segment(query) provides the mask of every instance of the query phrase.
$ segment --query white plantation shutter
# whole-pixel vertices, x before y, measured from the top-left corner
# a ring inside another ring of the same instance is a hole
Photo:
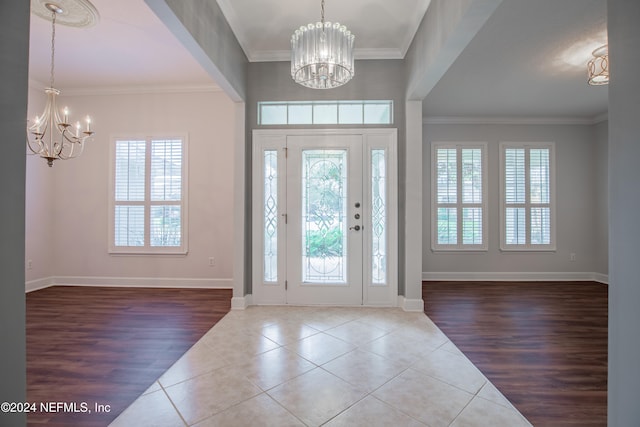
[[[146,138],[144,139],[115,139],[112,153],[113,171],[110,222],[111,235],[110,252],[121,253],[186,253],[185,215],[186,201],[184,190],[186,171],[185,153],[186,149],[186,138]]]
[[[552,169],[554,149],[554,144],[529,144],[501,143],[502,203],[501,226],[502,230],[501,249],[506,250],[510,249],[521,250],[533,250],[537,249],[548,250],[554,250],[554,207],[552,203],[553,198],[554,184],[552,177]]]
[[[486,249],[487,245],[485,234],[486,222],[485,212],[486,208],[486,144],[443,144],[435,143],[433,147],[433,176],[432,245],[435,250],[468,250],[472,249],[481,250]]]

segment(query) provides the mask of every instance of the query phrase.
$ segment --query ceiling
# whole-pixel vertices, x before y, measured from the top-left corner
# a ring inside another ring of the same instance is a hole
[[[586,63],[592,50],[606,41],[606,0],[505,0],[453,64],[424,101],[424,115],[437,118],[464,117],[552,117],[595,119],[607,112],[607,87],[591,87],[586,84]],[[142,0],[91,0],[101,16],[96,26],[81,29],[57,25],[56,30],[56,86],[66,94],[99,93],[192,88],[199,89],[215,87],[215,82],[154,14]],[[361,59],[403,58],[431,0],[326,0],[325,20],[345,24],[356,36],[356,58]],[[288,60],[291,34],[298,26],[320,20],[320,0],[217,0],[247,56],[252,61]],[[31,15],[30,80],[46,87],[49,81],[51,22]]]

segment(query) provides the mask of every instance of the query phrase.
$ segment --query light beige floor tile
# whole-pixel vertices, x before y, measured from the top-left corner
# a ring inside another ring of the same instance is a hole
[[[456,355],[441,349],[437,349],[429,355],[413,364],[412,368],[450,384],[475,395],[487,381],[483,374],[463,355]]]
[[[317,330],[322,331],[336,327],[353,320],[352,318],[340,312],[335,312],[331,309],[326,311],[316,311],[312,313],[307,313],[302,320],[307,325]]]
[[[288,322],[280,322],[266,327],[262,329],[261,334],[271,340],[283,346],[291,344],[320,332],[317,330],[301,322],[295,321]]]
[[[299,355],[317,365],[321,365],[330,361],[356,348],[356,346],[324,333],[318,333],[286,347],[288,349],[295,352]]]
[[[448,341],[439,348],[441,349],[457,355],[459,356],[463,356],[464,354],[459,350],[457,346],[450,341]]]
[[[356,321],[352,321],[325,331],[325,333],[358,346],[374,340],[387,334],[389,332],[372,325]]]
[[[437,348],[429,343],[416,341],[409,341],[405,338],[396,334],[394,331],[384,336],[361,346],[359,348],[379,355],[402,364],[406,367],[427,356]]]
[[[240,367],[242,371],[250,381],[258,386],[263,390],[267,390],[283,383],[316,367],[314,364],[304,359],[293,352],[281,347],[256,356],[248,362]]]
[[[157,380],[143,393],[143,395],[155,392],[161,390],[161,387]]]
[[[513,404],[490,382],[488,380],[478,393],[477,396],[508,408],[513,408]]]
[[[120,414],[109,426],[112,427],[128,427],[135,426],[158,427],[177,427],[186,425],[177,412],[166,395],[164,391],[160,390],[142,396]]]
[[[157,380],[165,387],[173,385],[178,383],[229,365],[231,363],[220,353],[215,351],[200,340],[190,349]]]
[[[237,369],[222,368],[216,371],[211,372],[166,388],[166,392],[184,419],[191,425],[263,392],[253,384]]]
[[[455,427],[462,426],[529,425],[501,393],[484,378],[428,317],[421,313],[408,313],[395,308],[299,307],[251,307],[230,312],[116,420],[116,426],[165,426],[177,427],[198,422],[200,427],[212,425],[300,425],[301,420],[312,426],[332,420],[330,425],[371,425],[412,426],[420,420],[431,427],[445,426],[456,417]],[[372,332],[386,334],[369,342]],[[458,387],[477,391],[476,397]],[[263,332],[280,342],[267,338]]]
[[[409,369],[373,393],[374,396],[399,410],[432,427],[447,427],[471,400],[473,395],[417,371]]]
[[[384,426],[411,427],[425,427],[425,425],[381,401],[372,396],[368,396],[324,425],[325,427],[361,427]]]
[[[483,427],[487,426],[498,427],[531,427],[531,424],[519,413],[513,409],[509,408],[490,402],[476,396],[471,402],[454,421],[450,427]]]
[[[360,350],[355,350],[337,358],[323,365],[321,367],[353,385],[361,388],[368,392],[373,391],[398,375],[406,368],[404,364],[390,360],[376,354]]]
[[[366,392],[351,385],[320,368],[318,368],[293,379],[267,392],[272,397],[285,408],[309,426],[318,426],[329,420],[365,396]]]
[[[246,333],[232,336],[223,336],[213,335],[203,339],[202,341],[222,357],[236,365],[248,361],[256,355],[280,347],[280,345],[262,335],[255,333]]]
[[[243,402],[211,417],[206,419],[194,426],[197,427],[254,427],[258,426],[265,427],[304,427],[304,424],[281,406],[265,393]]]

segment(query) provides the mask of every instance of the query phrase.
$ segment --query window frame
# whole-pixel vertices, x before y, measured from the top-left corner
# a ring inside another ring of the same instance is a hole
[[[434,252],[468,251],[479,252],[488,250],[488,151],[488,144],[484,142],[433,142],[431,148],[431,247]],[[464,203],[462,196],[462,149],[481,149],[481,155],[482,199],[481,203]],[[456,149],[456,172],[457,176],[456,183],[456,203],[438,203],[437,154],[438,149]],[[478,207],[482,209],[482,244],[463,244],[462,210],[466,207]],[[457,209],[457,230],[458,242],[454,244],[438,244],[438,208],[446,205]]]
[[[118,255],[186,255],[188,251],[188,163],[188,133],[147,134],[132,134],[112,136],[110,140],[109,171],[108,254]],[[152,141],[163,141],[180,140],[182,144],[181,201],[152,201],[150,176],[151,172],[151,149]],[[116,184],[115,180],[116,156],[116,146],[119,141],[142,141],[146,142],[145,157],[145,196],[143,201],[116,201]],[[166,205],[180,206],[181,220],[181,246],[150,246],[150,228],[151,206]],[[144,230],[145,242],[144,246],[115,246],[115,211],[117,205],[144,206],[144,217],[145,221]]]
[[[499,143],[500,219],[500,250],[507,252],[552,252],[556,251],[556,218],[556,151],[554,142],[503,142]],[[506,198],[506,149],[525,149],[525,203],[511,204],[525,209],[525,244],[506,244],[506,211],[507,207]],[[549,203],[531,203],[530,173],[531,169],[530,162],[530,151],[537,149],[549,149]],[[550,244],[531,244],[531,209],[548,207],[550,218],[549,224]]]
[[[257,125],[269,127],[272,126],[322,126],[335,125],[368,126],[372,125],[379,126],[392,126],[394,123],[394,100],[320,100],[318,101],[261,101],[257,102]],[[389,109],[388,121],[370,120],[367,119],[367,106],[371,107],[380,106],[384,106]],[[263,108],[278,107],[283,109],[284,120],[279,120],[265,123]],[[292,120],[291,109],[297,107],[306,107],[310,109],[309,112],[310,120],[307,122]],[[340,115],[341,107],[350,107],[356,106],[360,107],[360,120],[355,120],[351,119],[347,120]],[[324,107],[335,108],[335,117],[329,120],[319,119],[316,110]]]

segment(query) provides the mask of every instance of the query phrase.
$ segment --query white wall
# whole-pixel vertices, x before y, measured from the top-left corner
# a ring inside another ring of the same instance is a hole
[[[233,157],[235,111],[232,101],[222,92],[137,94],[63,97],[60,105],[68,104],[72,112],[92,115],[96,134],[80,158],[66,161],[57,161],[51,170],[43,160],[30,170],[28,179],[52,180],[51,199],[46,204],[31,202],[29,215],[42,218],[45,210],[51,212],[53,219],[53,235],[51,241],[33,236],[34,228],[27,228],[27,259],[34,258],[34,273],[30,280],[38,279],[36,268],[44,251],[43,265],[52,265],[50,271],[40,273],[55,276],[58,283],[83,284],[146,284],[180,286],[231,286],[233,259]],[[189,251],[186,256],[108,255],[109,145],[112,136],[155,134],[163,132],[187,132],[189,139]],[[209,257],[215,257],[215,268],[208,265]],[[163,278],[174,280],[163,282]]]
[[[48,284],[49,278],[54,275],[53,266],[53,259],[51,255],[53,248],[53,231],[55,225],[53,221],[54,201],[53,181],[54,171],[47,166],[46,160],[34,155],[28,155],[26,161],[25,212],[25,246],[26,250],[25,257],[25,280],[30,288],[35,288]],[[33,123],[35,116],[41,114],[45,106],[46,96],[41,88],[29,87],[28,114],[29,124]],[[26,264],[29,259],[32,264],[30,269]],[[27,154],[31,152],[27,148]]]
[[[595,249],[606,242],[598,242],[596,236],[598,188],[595,171],[596,161],[596,139],[593,126],[581,125],[479,125],[426,124],[423,133],[424,148],[423,153],[424,165],[423,174],[425,195],[423,209],[423,270],[425,278],[472,278],[463,273],[485,273],[476,276],[485,278],[496,277],[548,278],[589,279],[591,273],[607,273],[593,269],[602,264],[597,258],[603,256]],[[501,252],[499,248],[499,145],[501,141],[555,142],[557,170],[556,181],[557,251],[544,253],[527,252],[523,253]],[[479,141],[488,143],[488,216],[489,249],[485,252],[448,253],[431,251],[431,142],[456,142]],[[535,273],[529,276],[505,275],[501,273]],[[570,253],[576,253],[576,262],[570,262]],[[545,272],[554,274],[544,276]]]

